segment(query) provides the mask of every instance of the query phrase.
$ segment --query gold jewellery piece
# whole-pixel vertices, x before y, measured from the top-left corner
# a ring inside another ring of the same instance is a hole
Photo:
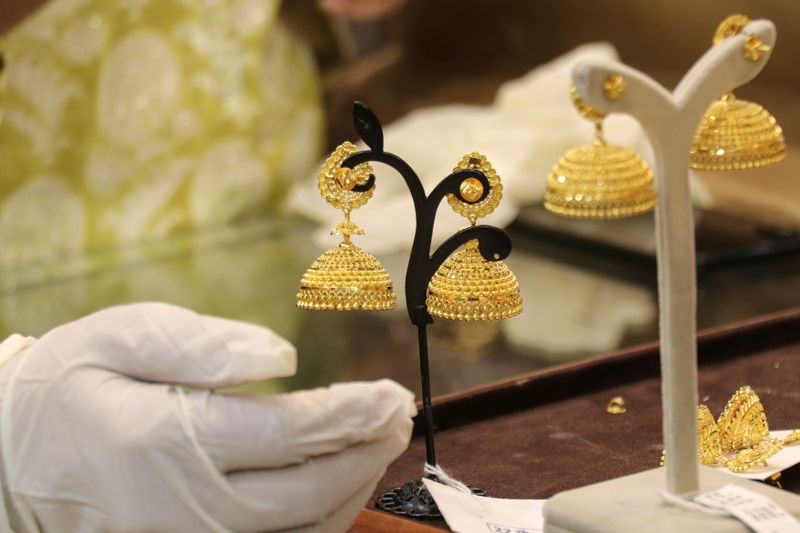
[[[737,99],[732,92],[728,92],[710,106],[702,119],[695,136],[691,153],[691,167],[700,170],[733,170],[758,168],[782,161],[786,156],[786,148],[784,135],[775,118],[759,104]],[[739,34],[751,20],[744,15],[736,14],[726,18],[718,27],[712,40],[715,45],[728,38]],[[742,52],[745,58],[751,61],[757,61],[771,49],[755,36],[750,36],[744,42]]]
[[[795,430],[782,440],[770,436],[766,414],[758,396],[749,386],[742,386],[734,394],[727,403],[722,413],[716,422],[707,406],[702,404],[697,407],[698,460],[701,464],[724,466],[734,472],[743,472],[754,468],[767,466],[767,459],[779,451],[786,445],[800,441],[800,430]]]
[[[618,101],[627,88],[627,83],[619,74],[613,74],[608,76],[603,85],[604,94],[607,99],[611,101]]]
[[[522,302],[516,277],[502,261],[488,261],[480,253],[478,240],[471,240],[461,249],[452,254],[438,269],[429,283],[426,304],[430,315],[448,319],[469,321],[501,319],[514,316],[522,312]],[[455,195],[449,195],[448,202],[454,211],[467,218],[473,227],[479,218],[490,214],[498,205],[502,197],[502,185],[499,177],[484,155],[474,152],[465,156],[453,170],[473,169],[482,172],[489,182],[490,190],[481,201],[474,203],[463,202]],[[465,199],[472,201],[480,199],[484,192],[482,183],[474,178],[468,178],[460,185],[460,192]]]
[[[606,412],[610,414],[622,414],[626,413],[627,409],[625,399],[621,396],[614,396],[608,401],[606,408]]]
[[[655,206],[656,198],[652,170],[633,150],[606,142],[603,133],[602,123],[605,115],[581,99],[573,85],[570,90],[572,100],[579,114],[595,124],[595,141],[591,144],[584,145],[568,150],[552,168],[548,175],[544,203],[546,209],[555,214],[568,217],[609,219],[636,215],[647,212]],[[626,83],[620,75],[612,75],[604,82],[604,93],[609,100],[618,100],[626,89]]]
[[[342,162],[358,150],[354,144],[346,142],[336,149],[322,166],[319,176],[319,188],[322,196],[331,206],[344,211],[344,219],[331,231],[331,235],[340,234],[344,238],[337,247],[327,251],[314,261],[302,277],[297,298],[297,306],[302,309],[313,310],[389,310],[396,306],[396,298],[390,277],[379,261],[371,254],[353,244],[349,238],[353,235],[364,235],[363,231],[350,219],[350,213],[367,202],[374,194],[374,186],[363,192],[352,189],[366,183],[373,171],[370,165],[363,163],[351,169],[342,167]]]

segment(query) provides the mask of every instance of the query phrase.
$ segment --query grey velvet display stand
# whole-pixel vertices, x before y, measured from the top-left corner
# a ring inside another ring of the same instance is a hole
[[[606,113],[629,113],[641,123],[654,151],[658,201],[655,213],[657,251],[664,449],[667,457],[667,466],[557,494],[545,504],[545,532],[699,531],[706,532],[747,532],[748,528],[733,518],[717,517],[667,503],[661,492],[687,499],[730,483],[746,486],[750,490],[766,495],[796,517],[800,517],[800,497],[757,482],[740,479],[707,467],[699,467],[697,459],[696,414],[697,396],[696,295],[694,227],[689,185],[689,155],[695,132],[704,113],[713,100],[754,78],[768,61],[769,51],[755,61],[747,59],[743,52],[746,40],[754,35],[772,49],[777,34],[771,21],[757,20],[747,25],[740,34],[725,40],[709,49],[693,66],[672,93],[644,74],[623,64],[579,63],[573,71],[573,80],[581,97],[589,104]],[[618,99],[611,102],[605,95],[604,82],[612,75],[620,75],[628,85]],[[744,384],[732,383],[732,389]]]

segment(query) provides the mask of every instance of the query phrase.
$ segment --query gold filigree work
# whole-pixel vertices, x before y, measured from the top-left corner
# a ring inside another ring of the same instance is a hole
[[[767,460],[785,446],[793,443],[800,439],[800,430],[794,430],[782,440],[770,436],[766,414],[758,396],[749,386],[742,386],[733,394],[716,422],[706,404],[697,405],[698,460],[701,464],[723,466],[734,472],[743,472],[755,468],[767,466]]]
[[[544,203],[545,208],[552,213],[566,217],[607,219],[631,216],[647,212],[655,206],[656,198],[652,170],[633,150],[606,142],[602,128],[603,113],[587,104],[578,95],[574,85],[570,90],[571,98],[580,115],[595,123],[596,133],[594,143],[576,147],[566,152],[552,168],[548,175]]]
[[[606,115],[595,107],[589,105],[582,99],[578,93],[576,86],[571,85],[569,91],[571,100],[576,109],[581,116],[586,119],[593,122],[598,123],[604,119]]]
[[[351,242],[349,237],[365,233],[350,218],[350,212],[364,204],[372,196],[374,187],[362,192],[354,189],[356,184],[366,183],[373,169],[363,163],[352,169],[342,168],[343,161],[357,150],[351,143],[343,143],[327,160],[320,171],[319,186],[321,194],[329,204],[344,211],[345,217],[330,233],[343,235],[343,240],[338,247],[326,252],[315,261],[302,277],[297,298],[298,307],[311,310],[382,310],[395,308],[396,298],[389,275],[377,259]],[[448,258],[435,273],[429,284],[426,302],[430,315],[457,320],[492,320],[513,316],[521,312],[521,300],[517,279],[502,261],[488,261],[480,253],[478,241],[474,240]],[[468,218],[473,226],[478,217],[492,213],[503,195],[499,177],[484,155],[474,152],[464,157],[455,169],[471,169],[480,171],[487,178],[490,188],[485,192],[483,183],[475,178],[467,178],[460,183],[459,191],[466,202],[453,195],[447,199],[453,209]]]
[[[786,156],[786,146],[783,132],[776,119],[759,104],[735,98],[732,92],[728,92],[711,104],[702,119],[695,136],[690,154],[691,167],[700,170],[741,170],[763,167],[782,161]],[[740,34],[750,21],[744,14],[734,14],[722,21],[715,32],[712,42],[716,45],[729,38]],[[751,61],[757,61],[771,49],[757,36],[751,35],[744,41],[742,51],[745,58]]]
[[[297,306],[302,309],[311,310],[335,310],[339,311],[362,310],[389,310],[395,307],[396,299],[392,286],[392,282],[387,272],[375,257],[357,246],[341,244],[338,247],[327,251],[315,261],[302,277],[300,284],[300,291],[297,296]]]
[[[504,262],[499,260],[489,261],[481,255],[478,240],[472,240],[444,261],[429,282],[426,303],[430,315],[453,320],[473,321],[502,319],[518,315],[522,310],[522,302],[517,279]],[[454,211],[466,217],[474,227],[478,218],[490,214],[498,205],[502,197],[502,186],[500,178],[485,156],[475,151],[463,157],[454,170],[472,169],[480,171],[488,180],[490,188],[483,200],[471,204],[462,201],[454,195],[449,195],[448,202]],[[480,181],[475,178],[467,178],[460,185],[460,192],[466,200],[475,201],[485,193]]]
[[[758,443],[770,438],[766,414],[758,396],[748,385],[739,388],[729,400],[717,421],[717,425],[720,435],[720,441],[723,453],[728,453],[751,447]]]
[[[738,99],[731,93],[726,93],[723,97],[712,103],[702,119],[694,140],[691,152],[691,163],[693,168],[701,170],[737,170],[763,167],[782,161],[786,156],[786,148],[785,139],[781,128],[774,117],[758,104]]]
[[[472,240],[462,249],[450,256],[435,273],[429,284],[426,304],[431,315],[453,320],[475,321],[480,320],[493,320],[507,318],[517,315],[522,311],[522,302],[516,277],[503,261],[487,261],[480,253],[477,240]]]
[[[479,202],[473,203],[467,203],[460,200],[457,196],[452,194],[448,195],[448,203],[456,213],[468,218],[472,222],[478,218],[487,216],[495,210],[502,198],[503,188],[498,174],[484,155],[477,152],[473,152],[464,156],[454,169],[454,171],[471,169],[480,171],[485,175],[489,183],[490,189],[485,198]],[[476,178],[467,178],[460,186],[460,190],[463,194],[465,186],[468,191],[476,200],[483,194],[483,187]],[[475,181],[480,187],[480,192],[476,195],[477,190],[474,186]],[[464,182],[470,182],[466,186]]]
[[[577,218],[601,218],[605,219],[625,217],[644,213],[652,209],[656,202],[656,192],[653,185],[653,172],[633,150],[617,145],[595,143],[574,148],[565,153],[548,174],[544,208],[555,214]]]
[[[347,214],[363,205],[373,196],[375,187],[363,192],[352,191],[356,184],[364,184],[373,172],[372,166],[365,163],[358,165],[352,169],[348,169],[341,166],[345,159],[357,151],[357,147],[348,141],[338,146],[324,163],[319,174],[319,188],[321,195],[332,207],[344,210]]]
[[[351,235],[363,235],[364,231],[350,220],[350,212],[365,204],[374,194],[374,186],[363,192],[352,190],[356,185],[366,183],[373,169],[367,164],[361,164],[352,169],[341,167],[345,159],[357,151],[356,145],[346,142],[338,147],[324,163],[319,173],[319,187],[321,195],[331,206],[344,211],[344,219],[331,231],[332,235],[340,234],[344,237],[338,247],[327,251],[316,260],[302,277],[297,298],[297,306],[302,309],[347,311],[354,310],[390,310],[396,306],[396,298],[390,277],[377,258],[350,242]]]

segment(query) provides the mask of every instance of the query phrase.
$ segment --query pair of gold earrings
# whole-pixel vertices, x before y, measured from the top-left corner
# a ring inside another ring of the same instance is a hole
[[[544,205],[547,210],[555,214],[577,218],[615,218],[635,215],[646,212],[654,207],[656,198],[652,172],[644,161],[630,149],[607,143],[603,136],[602,123],[604,114],[582,101],[573,85],[570,90],[573,102],[580,115],[595,123],[595,140],[593,144],[581,146],[567,151],[548,173]],[[700,170],[733,170],[763,167],[783,160],[786,155],[784,136],[774,117],[758,104],[736,99],[731,91],[710,105],[702,119],[694,140],[690,155],[691,167]],[[739,33],[751,20],[745,16],[737,14],[726,18],[717,28],[713,40],[714,45]],[[749,61],[757,61],[770,49],[759,38],[752,36],[745,41],[742,52]],[[612,101],[618,99],[626,89],[625,81],[619,75],[612,75],[604,83],[605,97]]]
[[[301,279],[297,302],[298,308],[310,310],[390,310],[397,305],[391,279],[382,264],[371,254],[352,243],[351,236],[365,233],[350,218],[351,212],[365,204],[374,194],[374,186],[364,189],[373,170],[369,164],[363,162],[351,169],[341,166],[345,159],[357,151],[354,144],[347,142],[338,147],[322,166],[319,176],[319,189],[322,196],[330,205],[344,211],[344,219],[330,233],[343,235],[342,242],[316,259]],[[486,261],[479,252],[478,241],[473,240],[449,257],[437,270],[429,283],[426,304],[429,315],[456,320],[481,320],[507,318],[521,313],[521,300],[517,279],[502,261]],[[454,195],[449,195],[448,202],[455,211],[468,219],[471,225],[475,225],[478,219],[491,213],[498,205],[502,196],[502,186],[499,177],[484,155],[472,152],[462,159],[453,171],[471,169],[481,171],[489,181],[490,190],[482,200],[474,203],[463,202]],[[483,185],[477,179],[469,178],[462,182],[460,192],[469,201],[483,196]]]

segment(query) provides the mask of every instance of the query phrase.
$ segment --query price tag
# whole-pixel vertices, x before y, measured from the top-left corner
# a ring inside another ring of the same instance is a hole
[[[423,481],[431,494],[448,525],[454,532],[461,533],[542,533],[544,526],[544,519],[542,511],[545,500],[523,499],[503,499],[477,496],[466,493],[434,481],[424,478]]]
[[[726,510],[745,524],[756,533],[795,533],[800,532],[800,522],[770,499],[764,496],[737,485],[729,484],[714,491],[700,495],[693,500],[698,503],[714,508]]]

